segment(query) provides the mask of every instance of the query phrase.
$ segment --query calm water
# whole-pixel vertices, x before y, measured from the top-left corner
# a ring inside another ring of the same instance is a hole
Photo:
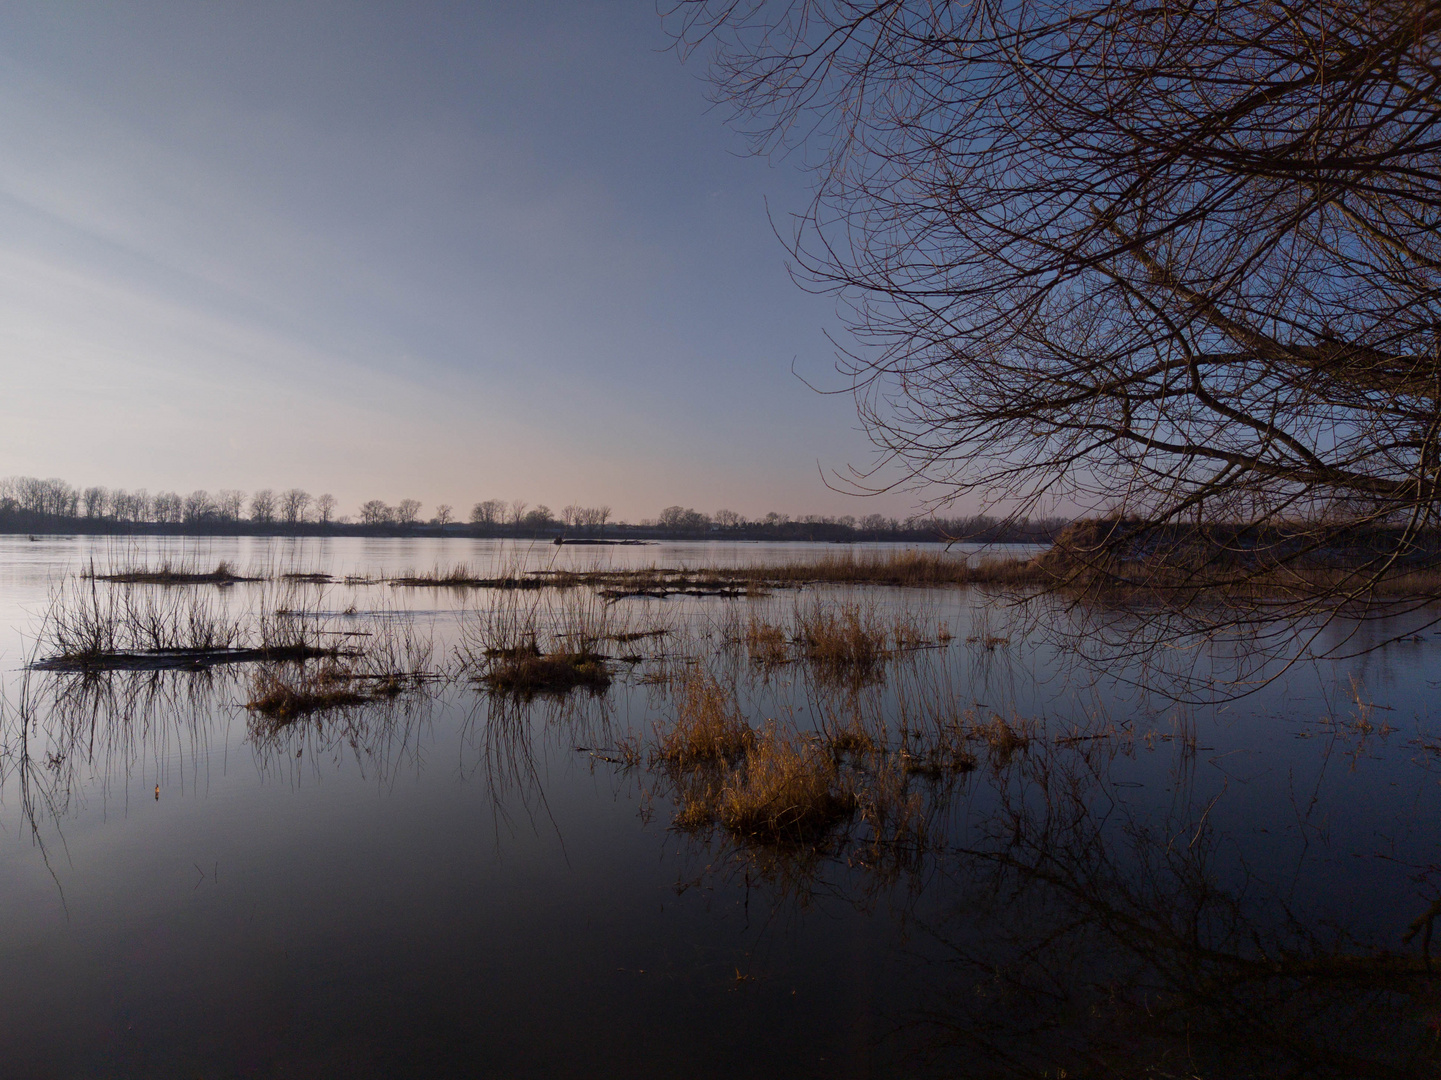
[[[246,670],[109,677],[101,687],[22,671],[55,584],[84,567],[175,560],[367,577],[465,562],[474,568],[739,565],[836,551],[825,545],[667,544],[636,548],[511,547],[466,540],[114,541],[0,537],[0,666],[6,700],[0,794],[0,1072],[35,1077],[546,1076],[834,1076],[1112,1074],[1115,1062],[1165,1062],[1172,1075],[1268,1075],[1285,1068],[1433,1075],[1406,1051],[1439,1025],[1427,984],[1335,979],[1335,958],[1420,953],[1401,936],[1441,893],[1437,832],[1441,637],[1430,632],[1351,661],[1299,664],[1259,692],[1229,705],[1182,708],[1125,687],[1131,672],[1075,664],[1052,633],[1062,612],[1023,624],[975,590],[812,590],[754,599],[625,600],[630,619],[661,618],[670,629],[601,696],[507,704],[463,679],[347,715],[300,722],[271,737],[251,725]],[[776,618],[822,599],[856,599],[953,634],[869,687],[828,685],[797,665],[762,675],[738,658],[720,660],[748,717],[807,728],[866,709],[901,720],[927,710],[973,708],[1035,723],[1033,744],[1007,760],[988,758],[935,801],[934,850],[911,862],[839,843],[812,855],[754,850],[675,832],[665,785],[608,761],[609,749],[675,708],[655,678],[675,640],[720,640],[736,618]],[[339,583],[304,595],[317,612],[412,612],[444,663],[492,595]],[[228,605],[254,604],[259,585],[222,590]],[[1184,1063],[1166,1039],[1182,1028],[1196,1034]]]

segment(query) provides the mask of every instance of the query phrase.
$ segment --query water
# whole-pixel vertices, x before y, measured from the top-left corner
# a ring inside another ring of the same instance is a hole
[[[262,733],[247,710],[247,670],[112,676],[98,689],[21,671],[54,583],[83,567],[172,559],[369,577],[467,562],[473,567],[715,566],[809,558],[837,550],[825,545],[666,544],[634,548],[512,547],[470,540],[153,540],[141,548],[105,540],[0,538],[0,656],[6,700],[0,846],[0,1025],[6,1074],[30,1076],[890,1076],[1142,1070],[1158,1061],[1208,1077],[1300,1067],[1359,1076],[1377,1062],[1429,1075],[1434,1063],[1408,1055],[1437,1023],[1428,983],[1420,976],[1336,975],[1337,957],[1420,956],[1401,935],[1438,895],[1437,642],[1433,634],[1346,662],[1305,663],[1241,702],[1184,709],[1071,659],[1054,631],[1062,613],[1024,624],[976,590],[815,589],[754,599],[625,600],[611,610],[671,627],[604,695],[506,704],[465,679],[433,684],[426,694]],[[966,707],[1035,723],[1032,745],[1004,762],[978,746],[981,766],[928,797],[935,842],[922,859],[836,840],[820,852],[779,851],[677,832],[665,779],[607,761],[617,744],[675,712],[665,687],[646,677],[703,635],[749,717],[809,730],[865,710],[892,718]],[[828,683],[802,664],[762,673],[719,647],[738,617],[784,619],[798,604],[851,599],[955,635],[895,666],[881,684]],[[499,594],[336,584],[305,594],[316,611],[413,612],[448,663],[469,619]],[[218,591],[234,606],[255,602],[260,585]]]

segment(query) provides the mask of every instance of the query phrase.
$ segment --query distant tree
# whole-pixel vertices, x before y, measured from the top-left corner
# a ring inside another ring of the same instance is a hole
[[[592,509],[593,523],[597,528],[603,532],[604,527],[611,517],[612,509],[607,505],[603,505]]]
[[[175,492],[162,492],[155,496],[152,503],[152,513],[156,523],[167,524],[178,523],[183,520],[183,512],[184,506],[183,499]]]
[[[224,489],[217,493],[215,501],[217,514],[221,520],[229,522],[239,521],[243,514],[245,502],[245,492],[234,489]]]
[[[433,522],[443,528],[453,520],[453,507],[448,504],[439,504],[436,509],[436,513]]]
[[[329,524],[333,518],[336,505],[336,498],[331,494],[325,493],[317,497],[315,503],[317,520],[323,524]]]
[[[395,520],[400,524],[407,525],[413,524],[417,521],[422,505],[419,500],[411,499],[404,499],[396,506]]]
[[[148,519],[149,499],[144,489],[132,493],[117,488],[109,497],[109,516],[117,521],[132,523]]]
[[[106,505],[107,493],[105,488],[96,486],[85,488],[81,498],[84,510],[84,516],[88,519],[93,519],[102,516]]]
[[[392,509],[381,500],[369,500],[360,506],[360,515],[362,524],[374,526],[385,524],[391,520],[393,513]]]
[[[75,517],[78,513],[80,493],[66,482],[57,478],[43,480],[31,477],[14,477],[11,481],[11,491],[17,507],[38,515],[65,516]]]
[[[312,500],[308,492],[297,488],[287,489],[280,497],[279,507],[282,518],[287,524],[294,525],[304,521],[307,510]]]
[[[211,519],[217,515],[215,504],[208,492],[204,490],[196,490],[184,497],[182,508],[183,520],[188,523],[196,523]]]
[[[724,529],[732,529],[744,524],[745,520],[738,512],[728,509],[719,509],[713,516],[714,523]]]
[[[572,504],[563,508],[561,516],[562,522],[567,529],[584,524],[584,519],[587,513],[585,508]]]
[[[252,493],[250,507],[250,519],[254,522],[265,524],[273,522],[275,518],[276,508],[276,498],[272,489],[262,489]]]
[[[514,500],[510,506],[510,521],[515,524],[519,524],[523,521],[528,503],[522,500]]]
[[[477,503],[473,506],[470,517],[471,523],[478,525],[497,525],[505,518],[506,506],[502,500],[492,499]]]
[[[661,513],[659,523],[662,528],[678,531],[698,531],[708,528],[711,523],[709,516],[689,508],[685,508],[678,506],[672,506],[664,509]]]
[[[864,516],[860,521],[860,528],[867,532],[881,532],[887,530],[888,520],[883,515],[876,513]]]
[[[540,504],[525,514],[521,521],[522,525],[527,528],[537,530],[547,529],[557,524],[553,514],[547,506]]]

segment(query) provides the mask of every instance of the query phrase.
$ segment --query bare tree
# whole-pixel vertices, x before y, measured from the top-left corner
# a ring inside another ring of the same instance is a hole
[[[510,521],[514,524],[520,524],[523,520],[525,516],[528,503],[523,500],[514,500],[510,505]]]
[[[904,467],[907,482],[938,484],[944,502],[967,496],[1021,515],[1060,504],[1107,516],[1110,526],[1077,534],[1069,551],[1099,582],[1193,591],[1202,578],[1182,561],[1197,539],[1228,551],[1205,582],[1230,587],[1310,566],[1342,548],[1344,573],[1307,578],[1323,596],[1375,602],[1383,576],[1435,558],[1441,494],[1441,59],[1441,8],[1411,0],[1236,0],[1225,7],[1118,0],[1028,0],[957,5],[905,0],[682,0],[673,8],[682,47],[713,46],[716,85],[761,149],[803,141],[817,153],[813,201],[791,245],[803,280],[841,295],[855,340],[840,365],[883,460]],[[1161,550],[1188,571],[1168,578],[1154,571]],[[1260,617],[1255,604],[1224,617]]]
[[[434,520],[435,523],[443,528],[453,520],[453,507],[448,504],[439,504],[436,509],[436,514]]]
[[[261,489],[252,494],[250,504],[250,520],[257,523],[266,524],[273,522],[275,518],[276,506],[276,498],[272,489]]]
[[[280,497],[279,504],[281,516],[287,524],[293,525],[303,522],[312,499],[310,494],[301,489],[294,488],[286,490]]]
[[[156,494],[152,501],[152,514],[155,521],[162,524],[172,524],[181,522],[183,518],[184,503],[180,495],[173,492],[162,492]]]
[[[215,502],[206,490],[196,490],[184,497],[182,509],[183,520],[188,523],[198,523],[215,517],[217,512]]]
[[[411,499],[404,499],[397,505],[395,513],[395,520],[400,524],[408,525],[416,523],[422,505],[419,500]]]
[[[82,496],[85,517],[91,519],[102,517],[107,501],[107,495],[106,488],[93,486],[85,489]]]
[[[727,509],[721,509],[714,514],[713,519],[716,524],[723,529],[733,529],[745,523],[745,519],[737,512]]]
[[[712,522],[709,516],[690,508],[685,508],[677,505],[665,508],[660,515],[658,523],[663,528],[679,531],[700,531],[708,528]]]
[[[245,502],[245,492],[234,489],[223,489],[217,493],[216,498],[217,513],[221,520],[229,522],[239,521],[243,515]]]
[[[331,493],[323,493],[315,499],[317,521],[323,524],[329,524],[334,516],[336,505],[336,498]]]
[[[479,525],[496,525],[503,521],[506,511],[506,504],[501,500],[492,499],[477,503],[473,506],[470,517],[471,524]]]
[[[394,516],[394,510],[381,500],[369,500],[360,506],[360,515],[362,524],[374,526],[390,522]]]

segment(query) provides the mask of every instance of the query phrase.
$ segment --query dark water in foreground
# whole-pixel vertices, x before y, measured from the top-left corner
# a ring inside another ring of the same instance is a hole
[[[629,600],[631,619],[661,618],[670,629],[602,695],[505,703],[465,679],[267,734],[253,726],[246,670],[108,676],[99,684],[19,671],[52,583],[88,561],[159,557],[90,541],[0,539],[0,651],[5,699],[0,767],[0,1073],[34,1077],[545,1076],[1272,1075],[1432,1075],[1441,1003],[1404,931],[1441,893],[1438,844],[1441,636],[1429,633],[1350,662],[1300,664],[1261,691],[1232,705],[1181,709],[1075,667],[1041,628],[1008,627],[1006,610],[969,591],[831,590],[749,599]],[[1032,723],[1030,745],[1005,754],[977,745],[977,770],[915,791],[931,822],[924,852],[831,837],[816,851],[763,849],[673,830],[670,792],[658,777],[607,760],[625,736],[675,712],[661,674],[684,642],[705,650],[750,717],[807,729],[867,710],[896,724],[967,707]],[[763,673],[719,646],[734,618],[784,618],[799,602],[857,600],[953,634],[865,686],[828,683],[799,663]],[[194,560],[372,575],[443,564],[549,563],[552,549],[506,552],[476,541],[227,542],[182,550]],[[412,611],[449,663],[466,622],[495,597],[340,583],[307,596],[317,611]],[[679,565],[811,556],[822,547],[678,546],[564,552],[564,559]],[[244,606],[255,587],[233,586],[225,602]]]

